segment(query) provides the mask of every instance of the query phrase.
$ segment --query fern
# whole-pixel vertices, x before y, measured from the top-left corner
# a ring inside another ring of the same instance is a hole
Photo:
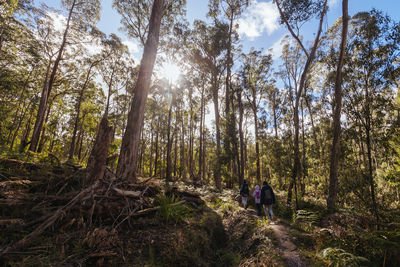
[[[171,204],[175,204],[180,201],[179,197],[178,197],[174,195],[169,196],[165,196],[161,195],[156,198],[155,203],[157,203],[160,205],[159,214],[164,220],[167,223],[178,223],[183,222],[183,220],[191,214],[191,209],[185,205],[183,204],[177,205],[173,205]]]
[[[345,250],[338,248],[327,248],[323,250],[322,250],[320,254],[321,258],[328,261],[329,266],[342,267],[352,267],[365,266],[369,261],[367,258],[355,255],[345,251]]]

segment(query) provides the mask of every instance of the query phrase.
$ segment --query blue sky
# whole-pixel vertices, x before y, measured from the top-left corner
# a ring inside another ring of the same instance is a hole
[[[288,32],[285,27],[278,24],[278,13],[272,1],[252,0],[252,4],[246,11],[239,22],[240,43],[243,47],[244,52],[248,51],[251,47],[267,50],[273,47],[273,57],[275,62],[274,67],[279,66],[280,46],[280,41]],[[117,33],[129,48],[137,63],[141,59],[142,53],[137,41],[130,39],[120,30],[120,16],[112,7],[112,0],[101,0],[102,7],[101,14],[101,19],[97,25],[99,29],[107,34],[113,33]],[[352,16],[361,11],[368,11],[374,8],[382,11],[390,16],[396,21],[400,21],[400,0],[349,0],[349,14]],[[191,23],[196,19],[206,20],[206,15],[208,11],[208,0],[187,0],[187,20]],[[324,24],[324,30],[334,23],[335,20],[341,16],[341,0],[328,0],[330,8],[327,16],[327,20]],[[313,39],[313,34],[317,29],[317,21],[312,21],[304,25],[301,33],[306,41]],[[49,6],[61,9],[61,0],[35,0],[36,4],[43,3]],[[210,104],[209,112],[206,116],[206,124],[210,128],[212,128],[214,116],[213,108]],[[164,77],[168,76],[165,70],[169,68],[164,66]],[[278,87],[280,82],[278,81]]]
[[[282,37],[288,34],[287,30],[282,26],[278,24],[278,14],[274,5],[271,1],[253,0],[251,5],[243,15],[239,22],[240,27],[239,30],[241,38],[240,42],[243,46],[243,50],[247,51],[252,47],[259,49],[265,49],[274,48],[274,58],[278,60],[280,53],[280,41]],[[129,39],[120,29],[120,16],[112,7],[112,0],[101,0],[102,7],[101,14],[101,19],[97,26],[101,30],[106,33],[117,33],[128,46],[136,59],[140,59],[141,55],[141,50],[138,46],[138,41]],[[368,11],[374,8],[381,10],[389,15],[396,21],[400,21],[400,0],[349,0],[349,14],[353,15],[361,11]],[[187,0],[187,19],[191,23],[196,19],[206,19],[205,16],[208,10],[208,0]],[[337,18],[341,16],[341,0],[329,0],[330,8],[324,28],[328,28]],[[305,40],[312,38],[317,26],[316,22],[313,21],[303,26],[302,34],[304,35]],[[36,0],[36,3],[43,3],[60,9],[61,4],[61,0]]]

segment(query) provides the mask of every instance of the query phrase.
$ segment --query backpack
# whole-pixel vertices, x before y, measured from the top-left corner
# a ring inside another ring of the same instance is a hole
[[[272,199],[272,195],[271,188],[270,190],[269,188],[265,190],[264,193],[265,201],[269,202],[272,201],[273,197]]]
[[[261,193],[259,189],[257,192],[256,190],[255,196],[258,200],[261,196]]]
[[[249,188],[247,184],[243,184],[242,188],[240,192],[240,194],[244,196],[248,196],[249,194]]]

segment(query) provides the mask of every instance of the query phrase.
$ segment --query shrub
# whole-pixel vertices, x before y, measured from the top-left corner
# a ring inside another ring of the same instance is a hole
[[[179,223],[183,222],[185,218],[190,216],[191,214],[191,209],[185,205],[183,204],[177,204],[180,200],[178,196],[173,195],[169,196],[161,195],[156,198],[154,203],[159,205],[160,206],[159,213],[160,217],[167,223]]]

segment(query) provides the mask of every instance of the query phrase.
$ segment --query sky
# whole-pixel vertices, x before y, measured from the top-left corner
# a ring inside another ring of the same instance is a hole
[[[284,26],[278,24],[279,15],[275,6],[272,1],[252,0],[250,5],[239,20],[239,26],[240,42],[243,47],[244,51],[249,51],[251,47],[267,50],[273,47],[273,57],[275,60],[279,59],[281,48],[280,41],[288,32]],[[113,33],[117,33],[129,48],[135,59],[140,60],[142,51],[137,41],[129,38],[121,31],[120,16],[112,7],[112,0],[101,0],[102,7],[101,12],[101,19],[97,25],[99,29],[108,34]],[[349,15],[351,16],[361,11],[368,11],[375,8],[386,13],[396,21],[400,21],[400,0],[349,0]],[[206,14],[208,11],[208,0],[187,0],[187,18],[190,23],[197,19],[206,20]],[[341,16],[341,0],[329,0],[329,11],[327,15],[327,20],[324,25],[324,30],[333,24],[335,20]],[[317,28],[316,22],[312,21],[304,26],[301,32],[304,36],[305,40],[311,40]],[[36,3],[42,3],[57,8],[61,7],[61,0],[36,0]]]
[[[250,0],[251,4],[242,15],[238,21],[239,27],[240,43],[243,48],[243,52],[249,51],[252,47],[266,51],[272,48],[272,54],[274,62],[273,68],[279,65],[279,59],[281,52],[281,41],[283,37],[289,33],[285,27],[279,24],[279,14],[275,6],[272,1],[262,0]],[[142,55],[142,50],[137,40],[131,39],[121,30],[120,20],[121,16],[112,8],[112,0],[101,0],[101,18],[97,26],[102,31],[107,34],[116,33],[127,46],[136,62],[139,62]],[[373,8],[382,11],[396,21],[400,21],[400,0],[349,0],[349,15],[352,16],[361,11],[369,11]],[[187,0],[187,20],[191,25],[195,19],[207,20],[206,15],[208,11],[208,0]],[[323,30],[328,29],[341,15],[341,0],[328,0],[329,9]],[[303,26],[301,32],[306,42],[312,40],[319,24],[315,21],[311,21]],[[49,6],[57,9],[61,9],[61,0],[34,0],[38,4],[43,3]],[[212,106],[209,107],[210,112],[206,115],[206,124],[211,126],[214,115]],[[169,66],[163,69],[174,69]],[[167,73],[164,77],[169,75]]]

